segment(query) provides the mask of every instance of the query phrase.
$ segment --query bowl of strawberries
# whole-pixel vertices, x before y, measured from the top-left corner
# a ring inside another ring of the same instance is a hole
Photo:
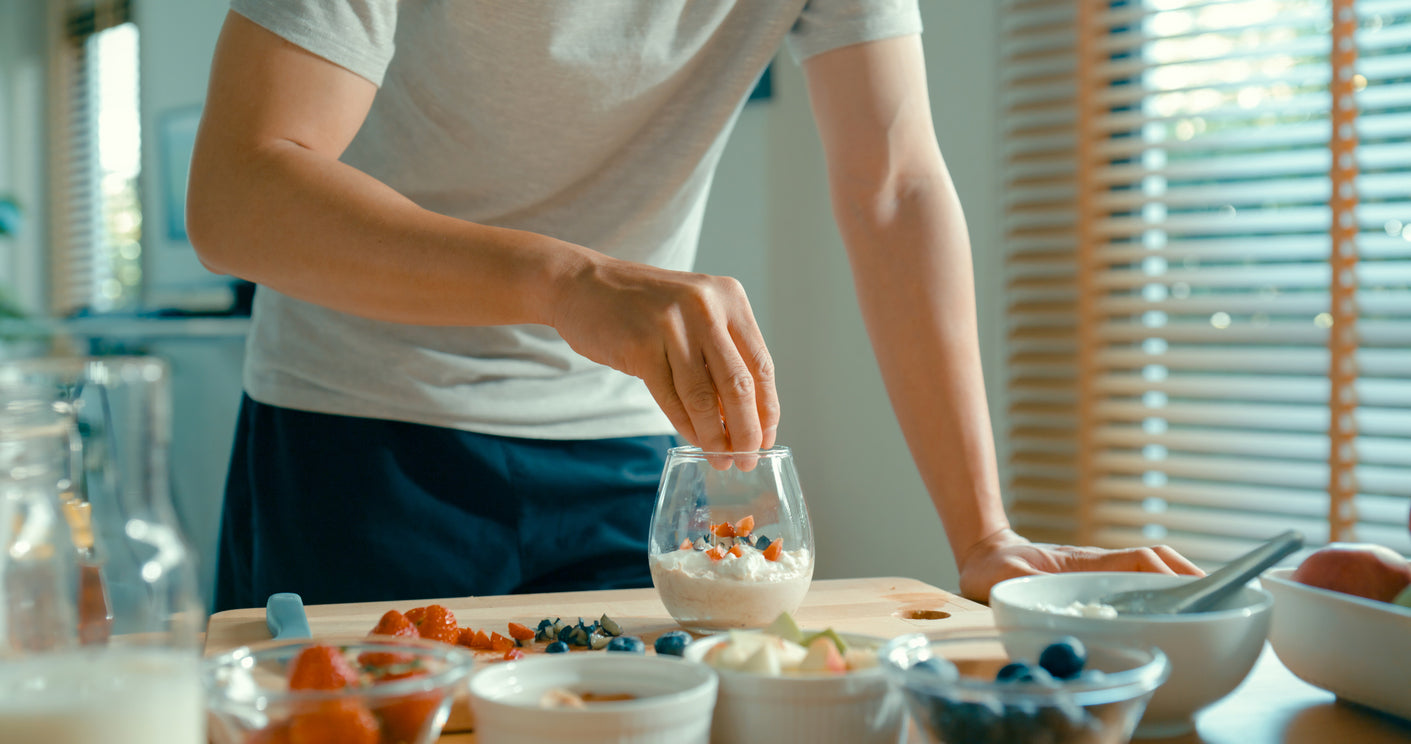
[[[358,638],[333,637],[276,641],[246,646],[203,660],[202,679],[207,699],[211,741],[217,744],[428,744],[439,736],[456,696],[463,693],[476,658],[469,649],[422,638],[388,635],[371,635]]]

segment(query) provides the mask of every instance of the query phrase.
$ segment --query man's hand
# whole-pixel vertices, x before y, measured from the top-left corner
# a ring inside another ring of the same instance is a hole
[[[659,405],[683,438],[709,452],[748,452],[773,446],[780,415],[773,364],[742,286],[733,278],[667,270],[596,255],[565,279],[557,293],[552,326],[582,356],[644,380]]]
[[[1032,543],[1007,528],[987,537],[966,551],[960,562],[960,589],[964,597],[987,603],[991,587],[1004,579],[1037,574],[1084,571],[1132,571],[1201,576],[1204,572],[1167,545],[1117,550]]]

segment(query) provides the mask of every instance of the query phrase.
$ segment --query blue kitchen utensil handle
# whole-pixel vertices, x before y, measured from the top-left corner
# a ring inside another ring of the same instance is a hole
[[[281,640],[286,639],[311,638],[311,632],[300,595],[295,593],[282,592],[270,595],[266,609],[266,618],[267,626],[272,637]]]

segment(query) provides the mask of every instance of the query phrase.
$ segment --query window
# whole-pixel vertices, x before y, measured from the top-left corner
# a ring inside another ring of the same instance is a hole
[[[1030,538],[1121,546],[1166,542],[1199,561],[1221,562],[1286,528],[1299,528],[1313,545],[1333,540],[1376,542],[1411,554],[1411,188],[1411,1],[1395,0],[1006,0],[1003,55],[1011,460],[1009,490],[1016,527]]]
[[[138,34],[128,0],[69,0],[63,8],[63,45],[56,64],[58,128],[53,143],[57,178],[50,311],[57,316],[131,309],[139,302],[141,282],[140,123],[138,100]]]

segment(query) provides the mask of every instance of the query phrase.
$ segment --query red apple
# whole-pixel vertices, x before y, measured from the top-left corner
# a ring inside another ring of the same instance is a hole
[[[1372,544],[1334,543],[1317,551],[1304,560],[1291,576],[1293,580],[1313,586],[1389,603],[1411,583],[1411,563],[1389,548]]]

